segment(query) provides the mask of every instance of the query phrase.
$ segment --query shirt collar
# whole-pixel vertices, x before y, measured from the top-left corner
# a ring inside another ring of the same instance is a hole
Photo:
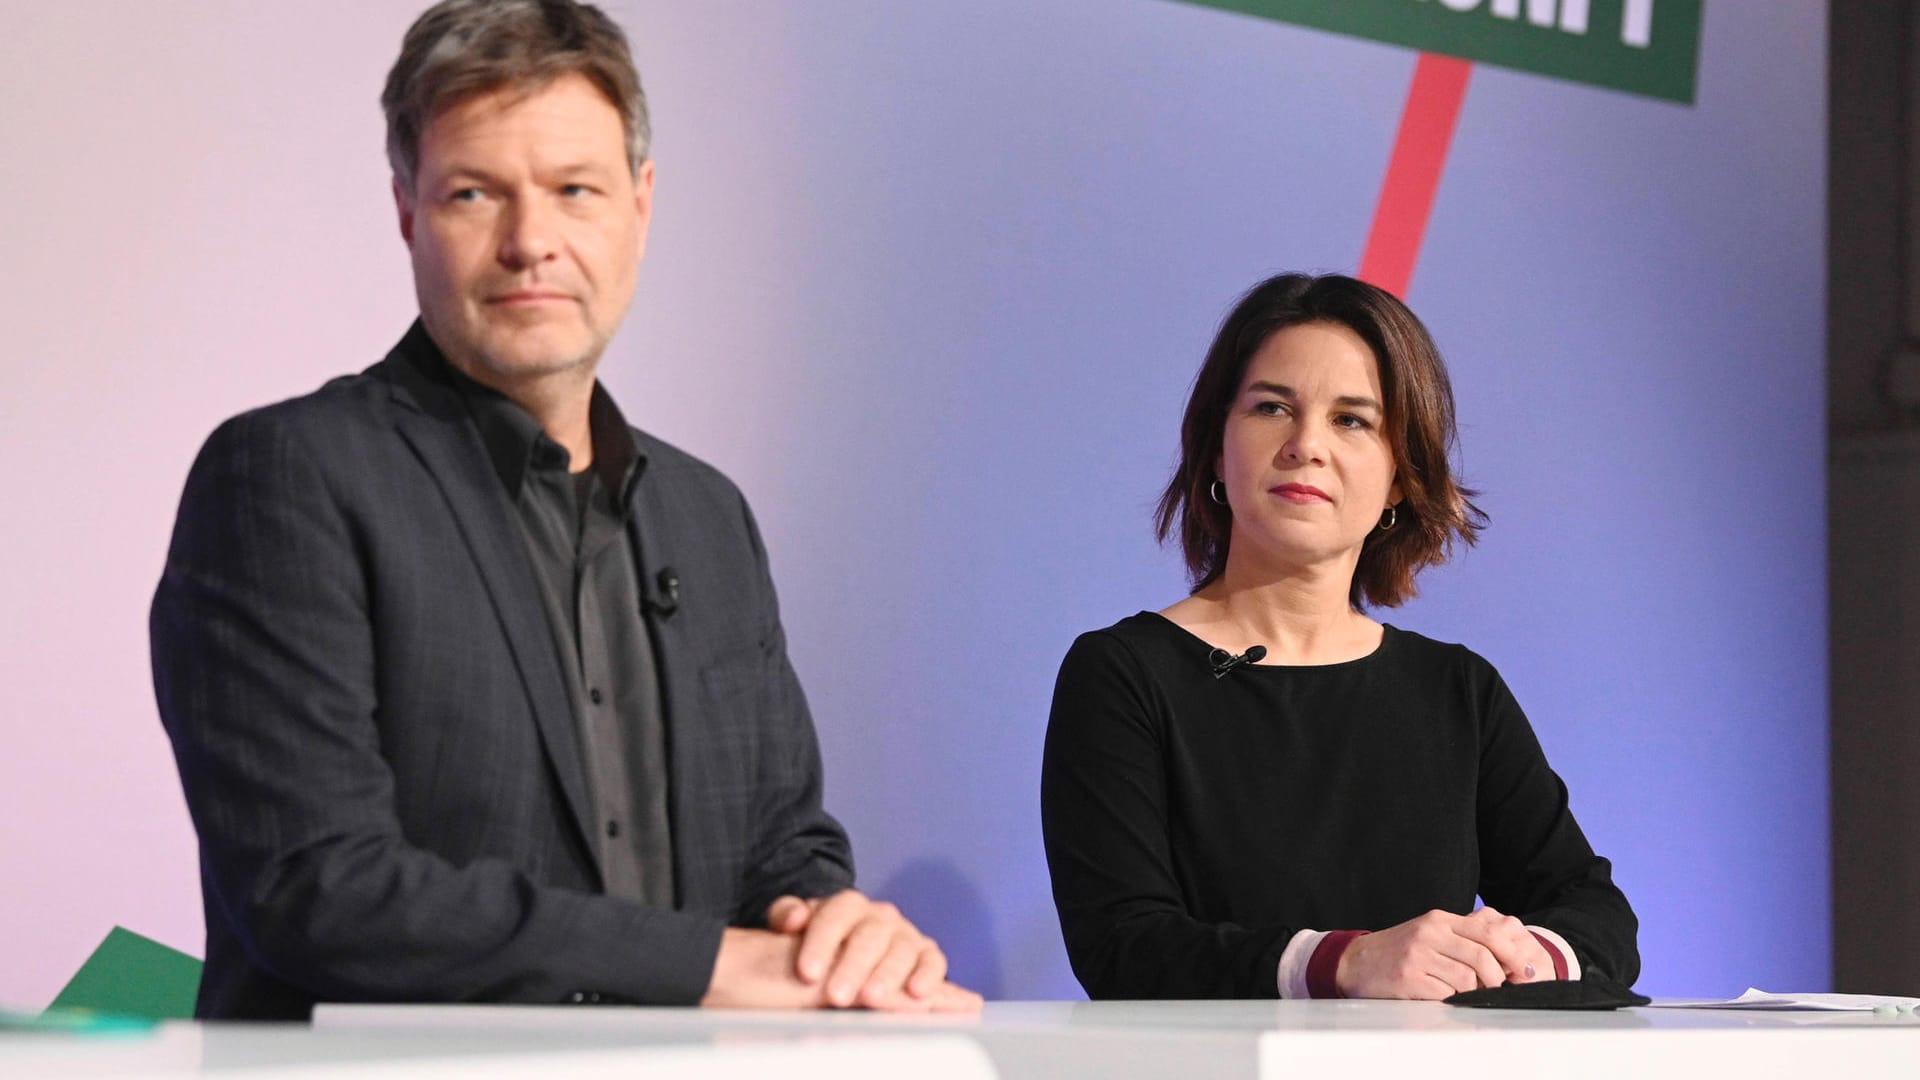
[[[517,499],[530,468],[566,470],[570,461],[568,451],[546,435],[532,415],[505,395],[470,378],[451,364],[417,320],[408,335],[411,352],[426,372],[456,389],[473,418],[494,469],[512,499]],[[632,490],[646,464],[631,427],[605,387],[596,380],[589,406],[589,421],[596,477],[612,496],[615,509],[623,515],[630,509]]]

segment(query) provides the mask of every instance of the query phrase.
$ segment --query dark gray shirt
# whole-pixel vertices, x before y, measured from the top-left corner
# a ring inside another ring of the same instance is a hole
[[[595,383],[589,414],[593,452],[592,467],[572,474],[569,452],[546,435],[532,415],[507,398],[447,368],[464,395],[523,532],[567,680],[599,825],[601,862],[607,893],[669,909],[675,902],[668,804],[667,749],[659,678],[644,610],[645,593],[628,520],[633,510],[632,489],[645,465],[625,419],[603,387]]]

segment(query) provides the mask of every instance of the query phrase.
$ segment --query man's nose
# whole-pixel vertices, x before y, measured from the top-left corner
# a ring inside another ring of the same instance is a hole
[[[551,214],[535,199],[520,199],[513,202],[504,219],[498,258],[503,265],[516,269],[532,266],[552,258],[556,250]]]

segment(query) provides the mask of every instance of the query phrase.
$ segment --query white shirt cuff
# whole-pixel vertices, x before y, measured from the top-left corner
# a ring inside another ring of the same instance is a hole
[[[1311,997],[1307,983],[1307,974],[1310,961],[1315,951],[1328,932],[1311,930],[1301,930],[1294,935],[1280,957],[1277,976],[1279,997],[1283,999],[1307,999]]]
[[[1544,938],[1556,948],[1566,963],[1568,981],[1578,981],[1581,977],[1581,968],[1575,952],[1561,936],[1552,930],[1538,926],[1528,925],[1526,929]],[[1282,970],[1286,969],[1283,957]],[[1304,978],[1304,966],[1302,972]]]

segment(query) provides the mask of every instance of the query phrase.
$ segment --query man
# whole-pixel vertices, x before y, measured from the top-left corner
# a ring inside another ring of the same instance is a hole
[[[208,935],[201,1017],[305,1018],[317,1000],[578,1002],[973,1009],[979,998],[947,982],[941,951],[893,909],[856,893],[846,836],[821,807],[819,757],[808,711],[788,661],[761,539],[740,493],[714,469],[628,426],[594,373],[634,291],[653,204],[645,103],[622,32],[596,8],[569,0],[445,0],[411,27],[383,95],[400,230],[411,252],[421,317],[383,362],[308,396],[236,417],[211,436],[190,474],[151,624],[156,691],[198,833]]]

